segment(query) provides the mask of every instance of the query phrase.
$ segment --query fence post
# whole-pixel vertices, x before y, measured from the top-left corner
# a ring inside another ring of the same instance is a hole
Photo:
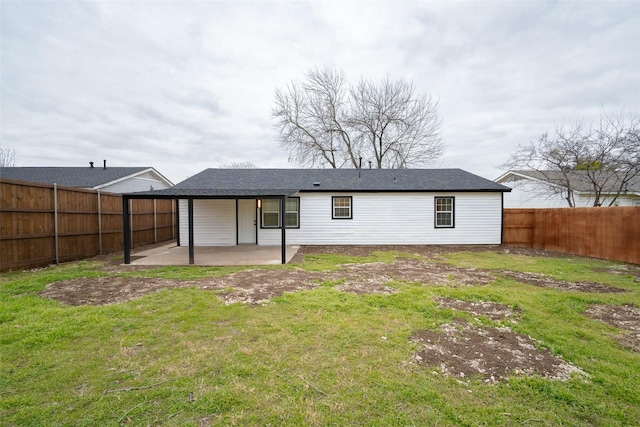
[[[153,199],[153,207],[154,213],[153,211],[154,217],[154,243],[156,243],[158,242],[157,235],[157,199]]]
[[[103,254],[102,235],[102,231],[101,210],[101,194],[100,190],[97,190],[97,197],[98,202],[97,206],[98,212],[98,227],[99,249],[99,254],[101,255]]]
[[[134,230],[135,226],[133,220],[133,199],[129,199],[129,205],[130,225],[130,234],[131,248],[135,248],[134,234]]]
[[[59,264],[59,241],[58,218],[58,207],[57,188],[57,184],[55,183],[53,184],[54,198],[54,234],[55,256],[55,260],[56,264]]]
[[[131,235],[129,231],[131,227],[129,220],[129,204],[130,200],[126,196],[122,196],[122,207],[123,229],[124,257],[124,263],[128,265],[131,263]]]

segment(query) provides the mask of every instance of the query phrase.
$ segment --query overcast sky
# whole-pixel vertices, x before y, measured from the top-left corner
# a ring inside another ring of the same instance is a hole
[[[343,69],[353,83],[364,77],[378,80],[386,75],[411,80],[417,89],[439,99],[446,153],[430,167],[461,168],[493,180],[502,173],[498,167],[514,149],[564,121],[596,119],[603,107],[612,111],[640,111],[640,2],[389,2],[305,2],[137,1],[1,1],[1,144],[19,151],[18,166],[83,166],[106,159],[111,166],[152,166],[176,183],[204,169],[244,160],[260,167],[296,167],[280,147],[271,117],[275,89],[284,87],[291,79],[301,79],[311,67],[335,66]]]

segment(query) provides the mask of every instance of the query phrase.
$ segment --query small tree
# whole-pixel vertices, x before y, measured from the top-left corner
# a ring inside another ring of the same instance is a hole
[[[562,194],[570,207],[575,207],[574,190],[588,188],[593,197],[593,206],[613,205],[621,194],[625,191],[631,181],[640,175],[640,117],[636,114],[608,114],[603,111],[598,124],[588,126],[580,122],[567,126],[557,126],[553,135],[545,133],[538,140],[519,146],[503,166],[509,169],[524,169],[536,171],[545,178],[545,190],[547,194]]]
[[[332,168],[359,167],[361,158],[374,160],[377,168],[402,168],[424,164],[442,155],[445,148],[439,134],[441,125],[438,115],[438,105],[429,96],[417,94],[412,84],[402,80],[393,80],[388,76],[379,84],[363,79],[356,87],[348,87],[344,72],[331,68],[309,70],[305,82],[292,81],[285,90],[276,89],[276,104],[273,113],[280,136],[281,145],[288,149],[294,161],[306,166],[327,165]]]

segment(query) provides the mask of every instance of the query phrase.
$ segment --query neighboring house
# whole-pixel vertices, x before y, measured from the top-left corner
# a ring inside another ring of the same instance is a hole
[[[0,178],[4,178],[25,181],[96,190],[100,190],[105,192],[120,193],[166,189],[174,184],[152,167],[106,167],[106,161],[102,167],[94,167],[92,162],[88,167],[4,167],[0,168]]]
[[[208,169],[166,190],[129,194],[124,198],[164,198],[179,199],[179,244],[183,246],[217,246],[247,244],[274,245],[287,244],[321,245],[398,244],[501,244],[503,194],[510,188],[458,169]],[[191,232],[193,236],[193,243],[188,239]]]
[[[572,171],[572,184],[573,188],[570,195],[561,173],[556,171],[536,171],[510,170],[499,177],[494,181],[512,188],[512,192],[504,196],[504,208],[551,208],[570,207],[566,197],[572,197],[576,207],[589,207],[594,205],[594,193],[585,171]],[[640,206],[640,177],[637,177],[627,185],[614,203],[615,206]],[[608,206],[617,193],[619,185],[614,182],[601,195],[602,206]]]

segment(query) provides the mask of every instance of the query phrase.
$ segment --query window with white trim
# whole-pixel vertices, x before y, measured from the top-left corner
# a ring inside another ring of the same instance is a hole
[[[435,206],[435,217],[434,221],[435,228],[454,228],[454,208],[455,202],[454,197],[436,197],[434,202]]]
[[[261,218],[261,228],[280,228],[280,199],[262,199]],[[299,228],[299,198],[295,197],[286,198],[285,219],[286,228]]]
[[[332,219],[352,219],[352,196],[332,196]]]
[[[286,228],[299,228],[299,198],[287,198],[286,201],[285,218],[285,222]]]

